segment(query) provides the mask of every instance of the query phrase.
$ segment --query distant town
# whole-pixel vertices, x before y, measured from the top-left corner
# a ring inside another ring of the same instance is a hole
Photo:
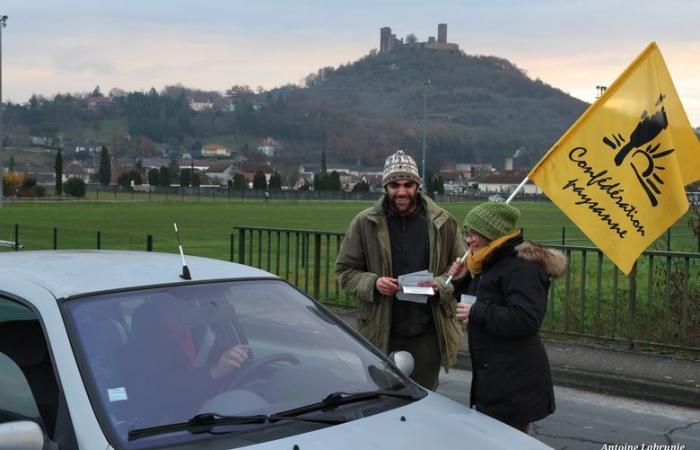
[[[426,125],[425,108],[409,96],[406,100],[413,109],[400,125],[392,125],[393,136],[384,136],[386,119],[365,133],[372,135],[362,143],[361,119],[353,119],[357,134],[337,135],[348,127],[346,111],[329,112],[322,99],[301,96],[298,85],[269,92],[236,85],[224,93],[189,89],[179,85],[166,87],[162,92],[128,93],[116,87],[105,94],[97,87],[88,94],[58,94],[51,100],[34,95],[26,104],[6,104],[4,110],[2,150],[3,192],[6,197],[31,197],[66,193],[79,196],[89,185],[116,186],[125,190],[147,190],[173,186],[233,189],[380,192],[383,156],[401,147],[421,163],[424,150],[429,159],[424,191],[449,195],[508,195],[524,178],[539,156],[531,147],[507,137],[507,148],[492,139],[473,135],[477,127],[465,133],[476,143],[468,144],[462,138],[442,139],[439,129],[460,123],[454,113],[432,116]],[[357,63],[371,62],[379,80],[391,59],[377,59],[413,49],[453,55],[461,62],[465,58],[458,45],[447,41],[447,24],[440,23],[436,35],[420,43],[413,33],[399,39],[389,26],[379,29],[379,47]],[[519,70],[496,58],[475,58],[476,63],[483,64],[503,77],[504,72],[529,89],[537,89],[549,95],[564,95],[550,87],[527,79]],[[306,78],[307,90],[326,82],[329,90],[335,87],[327,79],[334,72],[346,75],[355,64],[336,69],[324,68]],[[487,120],[481,128],[493,127],[492,135],[503,136],[498,120]],[[482,103],[489,95],[469,91],[466,102]],[[542,194],[534,184],[527,183],[523,192],[530,195]],[[391,61],[389,71],[393,83],[400,69]],[[550,137],[537,139],[551,142],[558,134],[549,131]],[[476,121],[471,115],[463,121],[470,126]],[[442,106],[431,99],[433,112]],[[497,157],[486,145],[498,147]],[[518,120],[517,114],[507,113],[510,120]],[[575,105],[570,118],[582,107]],[[427,87],[417,90],[427,96]]]

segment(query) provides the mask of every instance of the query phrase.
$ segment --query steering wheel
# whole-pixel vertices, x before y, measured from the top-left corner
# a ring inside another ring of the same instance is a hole
[[[271,364],[278,362],[287,362],[295,365],[300,363],[299,359],[295,356],[289,353],[277,353],[250,360],[250,362],[236,372],[229,384],[229,389],[233,388],[241,384],[249,378],[253,374],[260,369]]]

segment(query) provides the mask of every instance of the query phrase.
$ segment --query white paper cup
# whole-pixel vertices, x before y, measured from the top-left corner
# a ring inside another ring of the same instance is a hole
[[[477,299],[477,297],[472,295],[464,294],[462,294],[460,299],[460,303],[470,304],[471,305],[475,303]]]

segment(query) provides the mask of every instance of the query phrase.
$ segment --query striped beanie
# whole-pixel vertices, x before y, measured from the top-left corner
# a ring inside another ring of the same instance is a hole
[[[382,186],[385,187],[390,183],[403,179],[412,181],[420,186],[422,181],[419,175],[417,165],[414,159],[409,155],[405,154],[402,150],[399,150],[388,157],[385,162],[382,181]]]
[[[490,201],[478,205],[469,211],[466,216],[463,223],[465,230],[472,230],[492,241],[500,237],[515,231],[515,226],[520,216],[520,211],[504,202],[496,202]]]

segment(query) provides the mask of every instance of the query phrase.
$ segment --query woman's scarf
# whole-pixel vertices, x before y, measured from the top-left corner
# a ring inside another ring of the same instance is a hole
[[[492,241],[486,246],[475,253],[469,252],[467,259],[467,267],[472,277],[482,272],[484,262],[491,253],[502,246],[503,244],[511,239],[520,235],[520,231],[518,231],[502,236]]]

